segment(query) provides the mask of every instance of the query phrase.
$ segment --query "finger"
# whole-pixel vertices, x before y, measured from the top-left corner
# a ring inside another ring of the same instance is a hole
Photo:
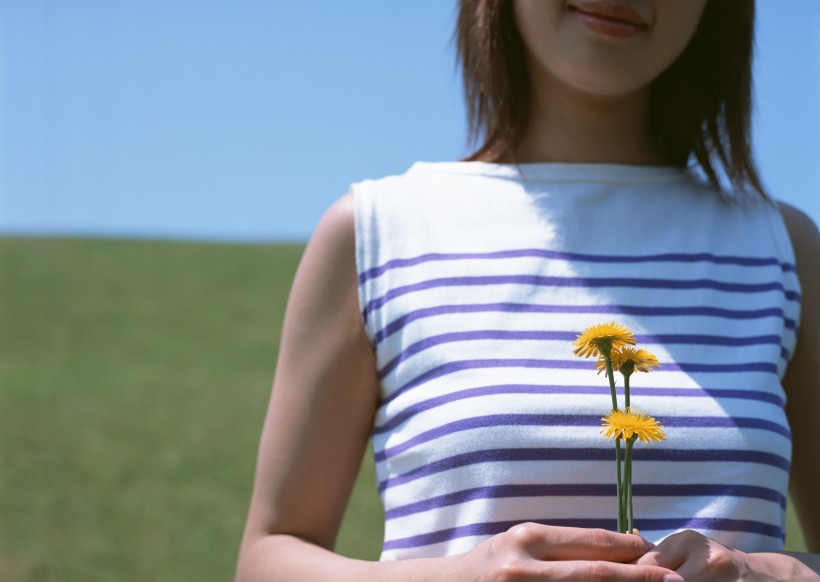
[[[718,580],[736,580],[741,579],[742,563],[742,552],[731,550],[722,545],[708,538],[703,538],[708,545],[702,549],[694,551],[687,555],[685,560],[676,570],[685,580],[693,582],[714,582]]]
[[[669,546],[663,547],[662,544],[655,549],[649,551],[634,562],[637,565],[656,566],[676,570],[685,562],[686,557],[685,553],[677,548]]]
[[[557,580],[565,582],[586,581],[640,582],[684,582],[684,578],[673,571],[663,568],[652,566],[640,566],[602,561],[569,561],[567,562],[556,562],[545,564],[543,576],[535,579],[540,580]]]
[[[687,560],[693,552],[700,548],[705,540],[699,533],[687,530],[669,536],[652,549],[639,558],[635,563],[639,565],[653,565],[677,571]]]
[[[543,560],[601,560],[621,562],[633,562],[650,550],[651,545],[641,537],[633,534],[624,534],[612,532],[602,529],[559,527],[534,524],[521,524],[510,531],[527,550],[531,556]]]

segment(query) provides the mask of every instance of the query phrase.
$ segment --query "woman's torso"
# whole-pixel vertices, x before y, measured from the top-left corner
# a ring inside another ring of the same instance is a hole
[[[382,560],[464,552],[486,538],[522,521],[615,529],[615,466],[612,442],[600,437],[600,419],[610,408],[609,389],[590,361],[573,357],[571,344],[578,332],[592,324],[615,320],[633,329],[640,346],[660,357],[660,371],[632,376],[633,404],[658,418],[666,427],[666,442],[635,446],[634,490],[636,526],[653,541],[681,529],[695,529],[732,547],[753,551],[782,549],[785,501],[791,447],[780,380],[795,342],[800,295],[790,243],[778,213],[763,203],[730,204],[677,169],[608,165],[525,164],[520,175],[513,165],[456,162],[414,165],[405,175],[354,184],[361,308],[378,360],[382,400],[376,414],[373,439],[379,485],[387,516]]]

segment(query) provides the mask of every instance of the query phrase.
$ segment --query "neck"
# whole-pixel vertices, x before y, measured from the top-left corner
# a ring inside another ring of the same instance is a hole
[[[585,163],[616,163],[638,165],[662,165],[666,163],[658,150],[649,127],[648,111],[649,105],[649,87],[644,88],[634,93],[617,96],[605,96],[589,94],[554,80],[543,80],[540,84],[533,83],[530,114],[526,130],[516,152],[517,162],[549,161]]]

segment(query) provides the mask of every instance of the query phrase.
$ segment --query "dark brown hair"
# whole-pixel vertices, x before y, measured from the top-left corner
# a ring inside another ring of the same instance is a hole
[[[740,192],[752,191],[767,199],[754,164],[750,140],[750,118],[752,106],[752,69],[755,0],[708,0],[696,32],[685,50],[672,65],[652,83],[650,102],[650,124],[660,151],[670,164],[685,167],[693,159],[715,187],[720,188],[722,174]],[[515,162],[514,150],[520,141],[527,123],[530,105],[529,81],[523,44],[515,24],[512,0],[460,0],[456,36],[458,62],[462,70],[471,144],[482,144],[466,160],[504,161]]]

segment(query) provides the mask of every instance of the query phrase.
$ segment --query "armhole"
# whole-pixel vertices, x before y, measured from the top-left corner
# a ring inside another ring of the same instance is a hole
[[[374,297],[374,287],[370,274],[377,255],[377,227],[371,191],[363,181],[350,185],[350,193],[353,197],[354,207],[355,255],[359,309],[365,332],[373,346],[374,340],[374,328],[372,314],[367,314],[368,306]]]
[[[783,347],[788,350],[788,358],[780,376],[781,382],[785,374],[786,368],[791,361],[796,349],[800,328],[800,319],[802,303],[802,290],[797,272],[796,255],[787,224],[777,201],[771,205],[771,210],[766,213],[770,229],[783,270],[783,282],[786,289],[797,291],[800,297],[795,308],[784,313],[784,328]],[[793,327],[786,324],[790,321],[794,321]]]
[[[767,212],[770,228],[777,247],[779,258],[793,268],[796,266],[796,255],[789,231],[784,217],[779,205],[776,201],[772,206],[772,212]]]

